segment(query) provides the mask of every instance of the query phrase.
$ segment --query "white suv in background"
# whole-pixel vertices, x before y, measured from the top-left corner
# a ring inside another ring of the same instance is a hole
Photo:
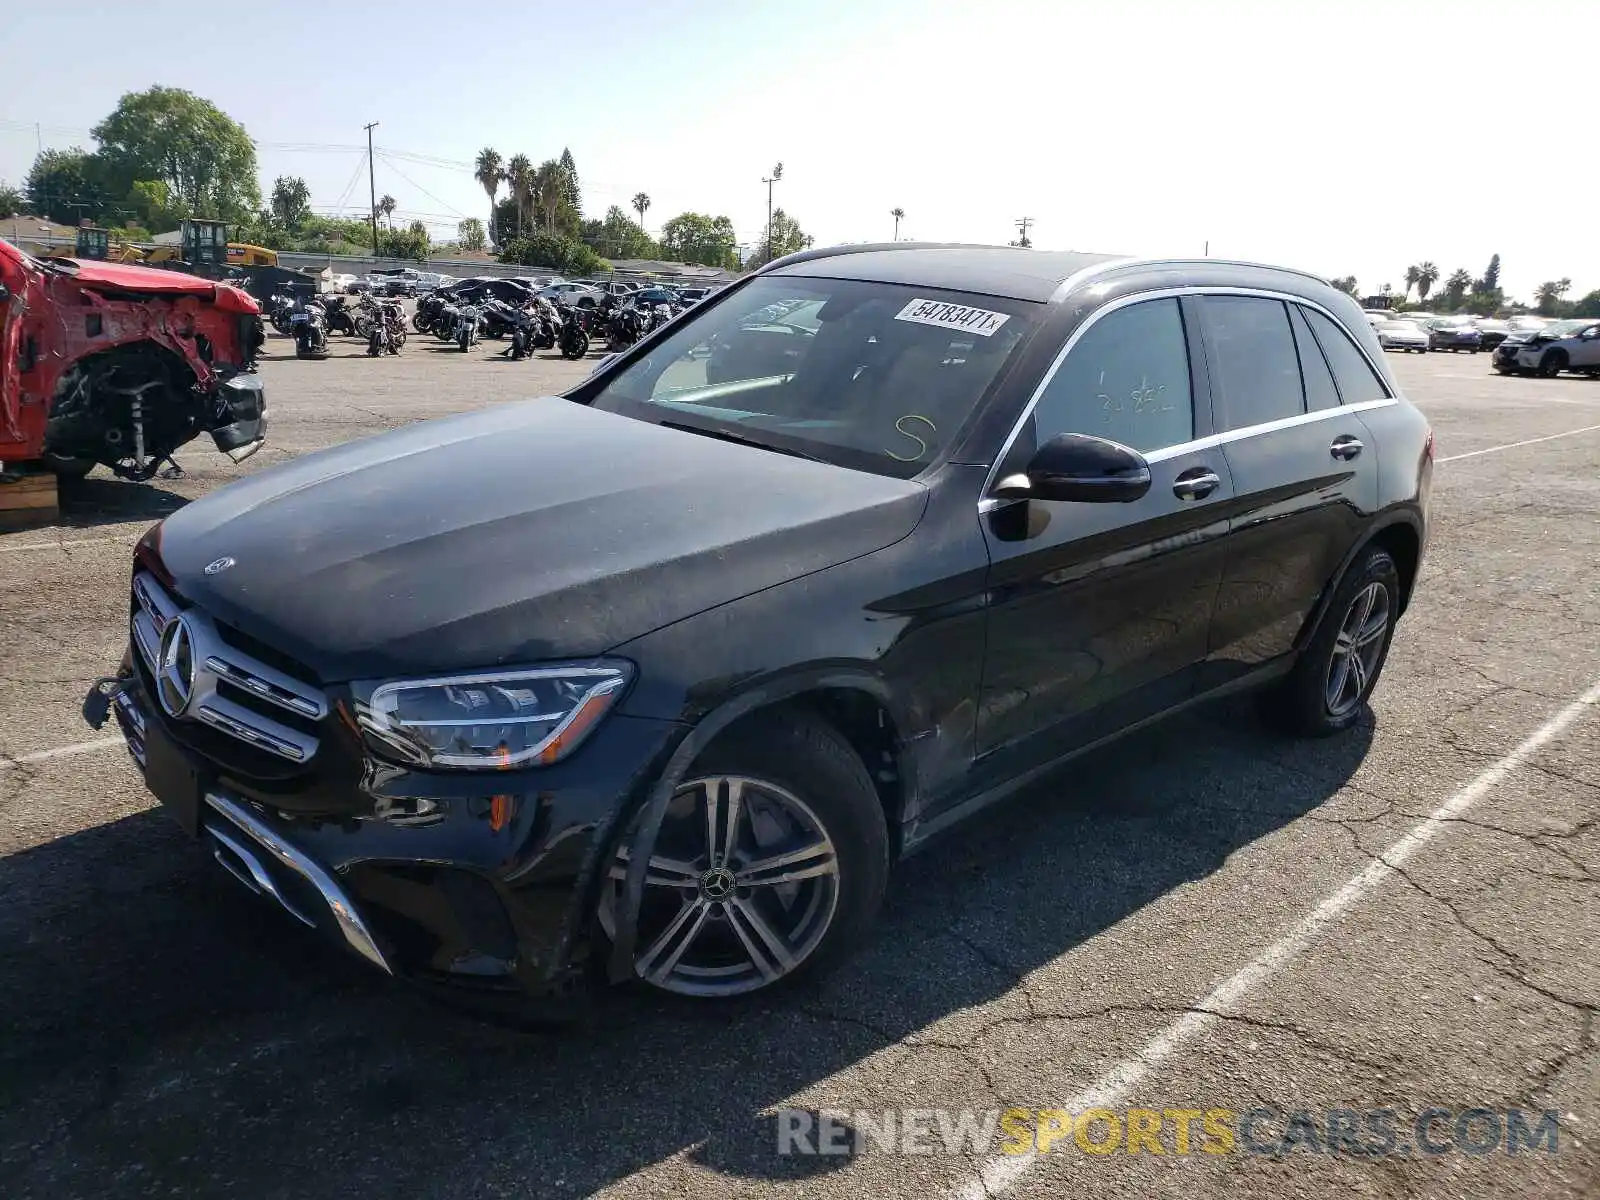
[[[1578,321],[1569,321],[1536,333],[1526,342],[1517,346],[1514,363],[1517,369],[1553,378],[1565,370],[1600,378],[1600,318]]]

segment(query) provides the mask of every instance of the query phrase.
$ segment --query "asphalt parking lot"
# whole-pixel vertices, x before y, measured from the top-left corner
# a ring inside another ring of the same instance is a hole
[[[467,356],[414,336],[400,357],[371,361],[342,339],[328,362],[300,362],[274,337],[262,369],[272,415],[269,448],[239,467],[199,443],[179,455],[187,477],[134,487],[95,474],[67,496],[58,526],[0,537],[0,1024],[0,1174],[8,1196],[452,1197],[857,1196],[1585,1196],[1600,1192],[1600,539],[1600,381],[1498,378],[1481,355],[1395,356],[1394,369],[1437,433],[1432,542],[1416,596],[1362,728],[1315,745],[1278,741],[1241,702],[1186,717],[1077,764],[901,870],[877,940],[821,987],[709,1017],[617,995],[572,1029],[528,1033],[473,1024],[403,993],[247,894],[154,808],[123,751],[81,725],[77,705],[89,680],[115,666],[124,646],[129,548],[153,519],[245,472],[406,422],[565,388],[588,368],[543,356],[511,364],[488,342]],[[1273,1111],[1519,1109],[1560,1114],[1557,1150],[1386,1154],[1082,1153],[1069,1137],[1051,1154],[778,1155],[778,1110],[987,1110],[1009,1107]]]

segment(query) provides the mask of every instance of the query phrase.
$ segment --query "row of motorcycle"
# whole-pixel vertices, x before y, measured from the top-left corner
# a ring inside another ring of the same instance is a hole
[[[608,296],[593,306],[566,305],[533,294],[514,303],[480,288],[444,289],[422,296],[409,322],[413,330],[468,351],[483,337],[509,340],[504,354],[515,361],[527,358],[533,351],[555,349],[570,361],[585,357],[593,341],[601,341],[612,353],[632,345],[681,313],[683,306]],[[266,314],[274,330],[294,340],[297,358],[327,359],[330,337],[342,335],[366,341],[368,356],[397,355],[408,337],[401,303],[364,294],[349,302],[345,296],[283,292],[272,296]]]
[[[536,350],[556,349],[569,361],[584,358],[593,342],[601,339],[613,353],[634,343],[677,315],[681,308],[665,304],[643,305],[609,296],[595,306],[566,305],[533,295],[517,304],[486,293],[459,295],[434,293],[421,298],[410,322],[418,333],[432,333],[442,342],[453,342],[465,353],[483,337],[509,340],[504,356],[521,361]]]
[[[378,300],[368,295],[361,295],[352,306],[345,297],[335,295],[309,296],[287,293],[273,294],[268,306],[268,320],[276,331],[295,340],[296,357],[306,359],[326,359],[329,354],[329,338],[337,334],[365,340],[368,356],[397,355],[407,339],[403,310],[398,302]]]

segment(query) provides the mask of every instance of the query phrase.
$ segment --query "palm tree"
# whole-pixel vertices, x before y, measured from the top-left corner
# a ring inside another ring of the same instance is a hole
[[[393,222],[392,217],[397,205],[396,201],[390,194],[384,194],[378,202],[378,209],[386,220],[392,232]]]
[[[1418,266],[1418,274],[1417,283],[1419,299],[1425,303],[1433,285],[1440,278],[1440,269],[1430,261],[1425,261]]]
[[[1406,286],[1404,294],[1404,298],[1408,300],[1411,289],[1418,285],[1421,273],[1420,268],[1416,265],[1407,266],[1404,277]]]
[[[632,198],[631,205],[638,213],[641,229],[644,224],[645,214],[652,203],[649,195],[641,191]]]
[[[557,160],[552,159],[542,163],[534,174],[532,188],[536,212],[542,216],[546,231],[553,231],[561,203],[566,194],[566,174]]]
[[[1538,310],[1542,315],[1555,315],[1559,300],[1571,288],[1571,281],[1568,277],[1557,280],[1547,281],[1539,285],[1535,293]]]
[[[498,152],[491,147],[485,147],[478,153],[475,164],[474,177],[487,194],[491,204],[488,231],[490,241],[498,241],[494,225],[495,199],[498,188],[502,181],[503,169],[502,159]]]
[[[898,232],[901,221],[905,215],[903,208],[897,206],[891,210],[891,215],[894,220],[894,240],[898,242]]]
[[[516,208],[518,223],[517,235],[521,237],[524,215],[530,206],[533,187],[533,169],[530,158],[520,153],[511,158],[506,166],[504,177],[509,186]]]
[[[1457,301],[1472,287],[1473,278],[1467,270],[1459,268],[1448,277],[1445,283],[1445,289],[1447,294]]]

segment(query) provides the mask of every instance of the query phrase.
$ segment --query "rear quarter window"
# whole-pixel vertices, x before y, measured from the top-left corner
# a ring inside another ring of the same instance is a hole
[[[1347,405],[1389,398],[1387,387],[1352,340],[1336,323],[1320,312],[1303,308],[1304,315],[1316,336],[1334,376],[1343,403]]]

